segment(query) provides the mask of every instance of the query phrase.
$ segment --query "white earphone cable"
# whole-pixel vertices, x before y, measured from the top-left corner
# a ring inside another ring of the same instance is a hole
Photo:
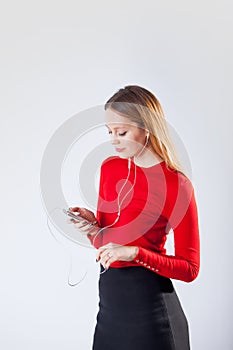
[[[131,192],[135,185],[136,181],[136,169],[135,158],[136,158],[141,154],[147,145],[149,138],[149,132],[146,136],[146,142],[142,149],[137,156],[137,157],[134,156],[134,180],[133,184],[131,188],[125,195],[119,204],[120,194],[128,180],[130,174],[131,162],[131,158],[128,158],[128,174],[126,179],[120,191],[119,192],[117,201],[118,203],[118,213],[116,218],[114,222],[111,224],[102,228],[96,233],[94,238],[93,241],[93,246],[97,236],[107,228],[108,228],[112,226],[119,220],[120,216],[121,206],[123,202],[127,195]],[[103,270],[105,271],[100,272],[100,274],[104,273],[108,270],[106,269]]]
[[[102,228],[96,233],[92,243],[94,246],[94,243],[98,235],[106,229],[113,226],[119,219],[120,217],[122,203],[127,196],[133,189],[135,185],[136,181],[136,169],[135,158],[137,158],[142,152],[146,146],[148,142],[149,134],[147,134],[146,138],[146,142],[142,149],[139,153],[137,157],[134,156],[134,181],[132,186],[129,191],[128,191],[120,202],[120,195],[128,180],[130,175],[131,165],[131,158],[128,158],[128,174],[126,179],[120,191],[119,191],[117,200],[118,210],[117,216],[114,222],[113,223]],[[72,284],[70,281],[70,277],[72,269],[72,255],[70,254],[69,256],[70,260],[70,264],[67,282],[69,286],[73,287],[77,285],[83,281],[87,274],[87,269],[86,271],[81,279],[76,283]],[[50,228],[49,223],[49,217],[47,214],[47,225],[50,232],[54,239],[64,247],[64,246],[55,236]],[[54,208],[51,213],[55,210],[63,210],[60,208]],[[106,273],[107,269],[104,269],[104,271],[101,271],[100,274]]]
[[[83,276],[78,282],[74,283],[74,284],[70,282],[70,277],[72,270],[72,255],[67,252],[67,250],[64,251],[66,251],[70,261],[69,268],[68,276],[67,278],[67,282],[69,286],[73,287],[77,285],[83,281],[87,274],[87,269],[85,272]],[[63,246],[64,249],[64,244],[61,243],[56,237],[53,233],[49,225],[49,217],[47,214],[47,225],[50,232],[53,237],[57,242]],[[51,213],[55,210],[63,210],[60,208],[54,208],[51,212]]]

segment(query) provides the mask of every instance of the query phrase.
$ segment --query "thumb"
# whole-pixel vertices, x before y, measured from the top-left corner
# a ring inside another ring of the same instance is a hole
[[[69,210],[73,212],[80,212],[80,208],[78,207],[69,207]]]
[[[94,213],[89,210],[85,208],[79,208],[79,213],[80,213],[79,215],[85,219],[91,222],[96,220]]]

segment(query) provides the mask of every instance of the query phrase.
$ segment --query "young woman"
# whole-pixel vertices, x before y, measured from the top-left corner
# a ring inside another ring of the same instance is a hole
[[[98,205],[96,216],[87,209],[78,207],[71,208],[74,212],[78,211],[85,220],[74,224],[81,233],[86,234],[97,250],[97,259],[100,263],[99,294],[99,308],[93,342],[92,350],[190,350],[188,322],[172,283],[171,278],[191,283],[197,276],[200,264],[198,215],[193,186],[180,163],[169,135],[164,115],[160,103],[152,93],[140,86],[127,86],[114,94],[105,104],[106,126],[110,135],[112,144],[119,155],[107,158],[101,165]],[[167,235],[172,230],[174,234],[174,255],[167,255],[164,247]]]

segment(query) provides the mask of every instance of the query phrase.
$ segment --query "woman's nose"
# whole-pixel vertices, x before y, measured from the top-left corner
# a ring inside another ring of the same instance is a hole
[[[117,137],[117,136],[112,135],[111,138],[111,144],[116,145],[114,144],[119,144],[120,142],[118,138]]]

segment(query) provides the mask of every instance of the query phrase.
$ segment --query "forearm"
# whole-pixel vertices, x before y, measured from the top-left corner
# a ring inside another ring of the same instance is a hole
[[[102,234],[101,227],[97,226],[93,232],[88,233],[87,236],[93,246],[98,249],[102,244]]]
[[[171,256],[162,254],[140,247],[139,246],[138,253],[133,260],[138,264],[145,267],[165,277],[180,280],[187,282],[191,282],[198,276],[200,263],[198,254],[192,259],[187,260],[183,258],[175,256]]]

